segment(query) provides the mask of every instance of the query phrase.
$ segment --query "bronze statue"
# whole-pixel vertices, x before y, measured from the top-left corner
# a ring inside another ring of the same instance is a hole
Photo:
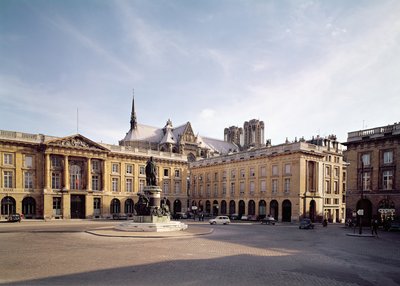
[[[146,176],[146,185],[149,186],[157,186],[156,173],[156,165],[154,161],[153,162],[153,157],[150,157],[150,158],[147,162],[145,170]]]

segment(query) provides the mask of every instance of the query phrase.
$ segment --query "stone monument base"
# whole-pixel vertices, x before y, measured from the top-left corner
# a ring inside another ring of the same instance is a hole
[[[187,229],[187,225],[183,223],[178,221],[158,222],[138,222],[132,221],[134,222],[126,222],[114,227],[114,229],[121,231],[134,232],[160,232],[179,231]]]

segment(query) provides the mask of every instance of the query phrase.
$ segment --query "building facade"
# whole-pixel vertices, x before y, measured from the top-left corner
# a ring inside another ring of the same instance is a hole
[[[358,217],[358,220],[362,219],[363,224],[369,224],[372,218],[378,218],[384,220],[392,218],[400,213],[400,123],[396,123],[391,125],[363,130],[348,133],[348,138],[346,143],[347,149],[345,153],[346,160],[349,164],[348,169],[347,213],[350,217],[360,209],[364,210],[362,218]]]
[[[321,221],[324,217],[334,222],[343,222],[345,218],[345,183],[346,165],[343,159],[341,144],[331,138],[320,139],[318,144],[312,144],[304,141],[254,149],[214,158],[205,159],[190,163],[190,178],[191,186],[190,190],[191,206],[197,206],[194,209],[215,215],[220,214],[234,214],[261,217],[269,215],[280,221],[289,222],[294,222],[304,217],[308,217],[315,221]]]
[[[188,203],[187,186],[188,170],[187,157],[180,154],[148,150],[143,151],[130,147],[97,143],[79,134],[61,138],[36,134],[31,134],[0,130],[0,185],[1,219],[7,218],[10,213],[21,213],[26,218],[43,218],[47,219],[60,218],[106,218],[118,214],[132,215],[138,198],[137,194],[142,191],[145,184],[145,166],[148,159],[152,156],[157,164],[158,183],[172,212],[183,212],[187,210]]]

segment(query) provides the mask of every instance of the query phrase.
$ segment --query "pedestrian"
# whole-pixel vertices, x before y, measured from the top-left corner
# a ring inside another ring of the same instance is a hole
[[[324,226],[322,227],[327,227],[328,224],[327,219],[324,219],[322,225]]]
[[[377,238],[378,236],[377,230],[378,228],[378,221],[377,219],[373,219],[371,223],[371,231],[373,236],[375,234]]]

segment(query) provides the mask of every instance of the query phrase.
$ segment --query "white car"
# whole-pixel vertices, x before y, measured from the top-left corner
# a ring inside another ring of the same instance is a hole
[[[218,224],[229,224],[230,222],[230,221],[229,217],[225,216],[218,216],[214,218],[209,220],[209,223],[213,225]]]

